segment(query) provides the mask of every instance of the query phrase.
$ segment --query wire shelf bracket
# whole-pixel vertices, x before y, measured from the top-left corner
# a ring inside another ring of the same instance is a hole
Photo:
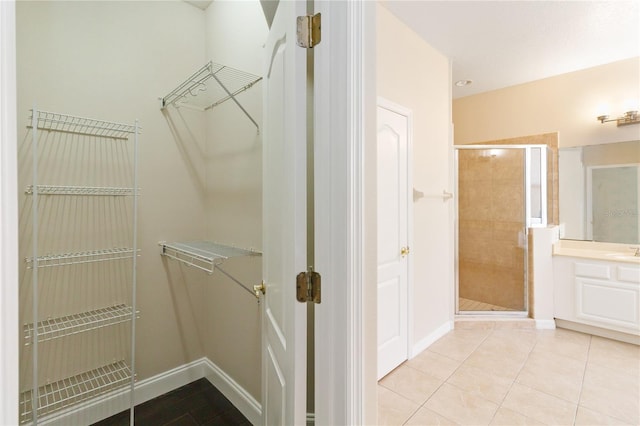
[[[260,128],[255,120],[236,98],[238,94],[247,90],[260,81],[262,77],[210,61],[189,77],[175,89],[161,99],[161,110],[171,105],[196,109],[202,111],[207,111],[229,100],[234,102],[256,127],[259,134]],[[211,93],[213,101],[202,106],[193,105],[190,101],[204,91]],[[217,83],[217,87],[208,87],[207,82],[212,79]]]
[[[80,402],[105,394],[128,385],[132,377],[131,368],[123,361],[119,361],[112,364],[104,366],[52,383],[40,386],[37,393],[37,404],[33,404],[33,391],[29,390],[20,394],[20,424],[26,423],[33,420],[33,405],[37,406],[37,417],[43,416]]]
[[[173,259],[211,274],[217,269],[235,283],[254,296],[256,296],[255,292],[223,269],[220,266],[224,261],[232,257],[251,256],[260,256],[263,254],[257,250],[239,248],[207,241],[197,241],[193,242],[173,242],[169,243],[165,242],[158,243],[162,248],[161,255]]]
[[[49,319],[42,321],[37,324],[37,330],[32,323],[26,324],[23,327],[25,347],[29,345],[37,338],[38,342],[42,342],[118,324],[131,321],[133,311],[132,307],[122,304],[117,305],[86,312],[79,313],[63,317]],[[139,318],[139,310],[135,313]]]

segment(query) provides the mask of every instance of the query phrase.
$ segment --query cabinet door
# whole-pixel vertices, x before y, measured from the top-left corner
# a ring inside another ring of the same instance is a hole
[[[609,325],[628,327],[636,331],[640,328],[639,302],[640,298],[640,287],[637,285],[577,277],[576,282],[576,314],[577,318],[600,323],[604,326]]]

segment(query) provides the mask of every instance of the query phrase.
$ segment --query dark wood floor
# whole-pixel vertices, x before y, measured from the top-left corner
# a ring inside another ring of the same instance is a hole
[[[206,379],[203,378],[146,402],[135,407],[134,414],[136,426],[184,426],[239,425],[248,426],[252,424],[233,406],[229,400]],[[127,410],[94,424],[93,426],[124,426],[129,425],[129,410]]]

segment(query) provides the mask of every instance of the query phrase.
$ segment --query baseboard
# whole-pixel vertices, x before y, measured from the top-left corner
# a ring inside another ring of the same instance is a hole
[[[137,382],[135,386],[135,405],[140,404],[201,378],[206,378],[227,397],[253,425],[261,423],[261,405],[243,388],[216,365],[207,358],[203,357],[190,363],[186,364],[149,378]],[[130,404],[130,390],[126,388],[83,402],[45,417],[39,419],[38,424],[53,426],[67,426],[73,424],[91,424],[128,409]]]
[[[207,370],[204,376],[243,414],[253,425],[261,424],[261,419],[262,413],[261,404],[248,392],[221,369],[207,358],[204,358]]]
[[[594,335],[620,341],[637,345],[640,345],[640,335],[622,332],[589,325],[566,320],[556,319],[557,327]]]
[[[535,319],[536,329],[555,329],[556,325],[555,320],[541,320]]]
[[[422,339],[412,346],[409,356],[409,359],[411,359],[419,354],[425,350],[436,341],[442,337],[454,328],[454,321],[448,321],[440,326],[434,331],[424,338]]]

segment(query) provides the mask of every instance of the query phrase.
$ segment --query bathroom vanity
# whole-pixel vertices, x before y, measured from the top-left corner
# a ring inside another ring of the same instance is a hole
[[[554,315],[559,326],[600,334],[597,329],[615,332],[617,338],[635,343],[640,343],[640,256],[635,256],[635,251],[626,244],[599,243],[595,242],[561,240],[555,244],[553,249],[554,287]]]

